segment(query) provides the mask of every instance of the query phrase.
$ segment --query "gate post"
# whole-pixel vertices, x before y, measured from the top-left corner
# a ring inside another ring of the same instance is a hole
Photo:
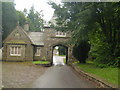
[[[73,62],[74,60],[73,53],[72,55],[73,49],[72,45],[71,47],[70,45],[68,48],[68,64]]]

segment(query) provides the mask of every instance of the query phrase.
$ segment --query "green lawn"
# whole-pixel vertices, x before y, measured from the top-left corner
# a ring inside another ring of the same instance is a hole
[[[118,70],[120,70],[120,69],[116,68],[110,68],[112,67],[106,68],[101,68],[95,66],[95,65],[88,63],[90,64],[77,64],[78,67],[82,70],[89,73],[94,75],[100,78],[105,80],[105,81],[114,85],[118,85]]]
[[[61,56],[67,56],[65,55],[58,55]]]
[[[66,58],[63,59],[65,64],[66,64]]]
[[[47,61],[33,61],[34,64],[49,64],[51,62]]]

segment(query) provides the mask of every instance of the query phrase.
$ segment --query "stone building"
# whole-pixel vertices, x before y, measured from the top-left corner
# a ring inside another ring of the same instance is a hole
[[[13,31],[3,42],[4,49],[3,50],[3,57],[2,59],[6,61],[27,61],[38,60],[42,60],[43,57],[46,57],[46,60],[50,60],[52,63],[53,54],[53,50],[55,46],[64,46],[67,50],[67,60],[71,60],[72,56],[72,47],[66,43],[68,42],[70,38],[70,34],[68,33],[60,32],[56,31],[53,29],[49,27],[44,27],[44,31],[40,32],[29,32],[26,28],[27,25],[26,24],[24,30],[22,27],[18,26],[16,26],[16,27]]]
[[[72,47],[68,44],[67,43],[69,40],[71,35],[70,34],[70,33],[59,32],[48,26],[46,26],[44,27],[44,31],[40,32],[30,32],[29,29],[29,25],[26,23],[24,27],[25,28],[23,28],[18,25],[3,42],[4,49],[3,50],[3,58],[2,56],[3,61],[25,61],[42,60],[44,56],[46,59],[47,60],[51,61],[52,64],[53,60],[53,50],[55,46],[64,46],[67,50],[67,57],[66,55],[67,62],[73,61],[72,60]]]

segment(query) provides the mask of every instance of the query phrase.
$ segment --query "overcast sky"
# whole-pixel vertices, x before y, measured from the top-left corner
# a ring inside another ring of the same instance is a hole
[[[61,0],[14,0],[15,4],[16,4],[15,7],[17,10],[23,11],[25,7],[28,11],[33,4],[35,8],[35,10],[39,12],[39,11],[43,10],[44,17],[42,18],[46,21],[49,21],[51,18],[54,12],[54,10],[51,6],[47,4],[47,2],[52,1],[57,2],[55,3],[59,4]]]

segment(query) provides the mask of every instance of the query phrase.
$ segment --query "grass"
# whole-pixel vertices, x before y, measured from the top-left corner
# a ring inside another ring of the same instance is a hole
[[[49,64],[51,62],[47,61],[33,61],[34,64]]]
[[[66,64],[66,58],[63,59],[65,64]]]
[[[61,56],[67,56],[65,55],[58,55]]]
[[[105,81],[114,85],[118,85],[118,70],[120,70],[120,69],[116,68],[110,68],[112,67],[105,68],[101,68],[97,67],[91,63],[87,63],[89,64],[77,64],[78,67],[82,70],[89,73],[102,79]]]

